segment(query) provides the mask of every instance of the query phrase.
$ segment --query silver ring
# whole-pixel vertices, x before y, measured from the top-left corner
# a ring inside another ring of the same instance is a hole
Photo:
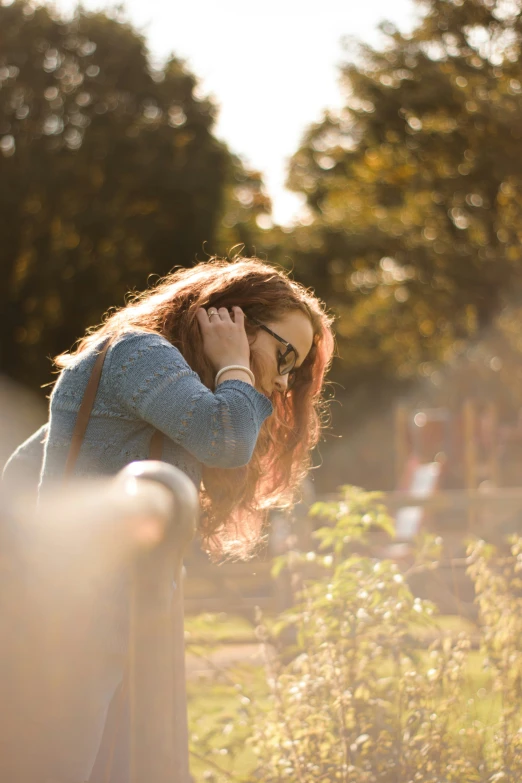
[[[208,316],[210,317],[214,315],[218,315],[218,313],[217,309],[213,308],[210,308],[208,311]]]

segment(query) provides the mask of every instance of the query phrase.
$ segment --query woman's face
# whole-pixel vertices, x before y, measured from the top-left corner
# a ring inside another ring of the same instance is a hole
[[[281,374],[281,363],[286,364],[293,355],[283,343],[260,326],[251,341],[251,350],[257,357],[261,376],[257,378],[256,387],[269,396],[276,392],[284,392],[288,389],[289,374]],[[293,310],[275,320],[268,320],[261,322],[283,340],[292,346],[296,353],[295,369],[298,370],[312,347],[314,335],[310,319],[301,310]],[[281,360],[281,356],[287,353],[286,360]]]

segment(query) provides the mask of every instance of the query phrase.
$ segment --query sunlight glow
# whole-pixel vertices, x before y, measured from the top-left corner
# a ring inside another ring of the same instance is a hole
[[[126,0],[124,13],[144,34],[153,57],[159,63],[172,52],[184,60],[201,81],[202,94],[212,95],[220,108],[215,133],[251,167],[262,172],[268,192],[273,201],[273,221],[287,225],[297,219],[302,207],[302,199],[285,188],[287,161],[297,150],[308,125],[320,120],[325,109],[341,107],[342,101],[338,81],[340,64],[345,58],[343,39],[354,36],[374,45],[381,40],[377,27],[386,18],[402,30],[411,29],[415,18],[414,0],[397,0],[392,4],[383,0],[367,0],[363,4],[345,0],[324,0],[320,5],[310,0],[264,0],[262,5],[247,4],[238,0],[194,0],[181,6],[161,0]],[[74,10],[77,0],[57,0],[55,7],[67,15]],[[115,6],[98,0],[85,0],[82,4],[87,11]],[[115,10],[120,18],[123,12]]]

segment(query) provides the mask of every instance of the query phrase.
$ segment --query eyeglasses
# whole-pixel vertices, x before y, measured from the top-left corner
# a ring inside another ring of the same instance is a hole
[[[284,352],[280,351],[278,353],[277,363],[279,375],[289,375],[287,388],[291,388],[295,380],[296,371],[295,366],[297,359],[297,352],[293,345],[282,338],[261,322],[254,318],[248,316],[249,320],[265,331],[273,337],[279,342],[284,345],[286,349]]]

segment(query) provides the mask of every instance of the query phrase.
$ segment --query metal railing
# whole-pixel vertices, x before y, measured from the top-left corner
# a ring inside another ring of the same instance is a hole
[[[107,669],[106,660],[123,660],[125,665],[130,709],[130,783],[190,783],[184,654],[182,571],[184,553],[194,533],[198,504],[196,488],[180,470],[159,462],[139,462],[128,466],[114,479],[74,483],[46,496],[35,513],[17,503],[3,504],[0,536],[0,779],[16,783],[39,783],[74,779],[74,750],[75,722],[84,721],[98,684]],[[128,632],[128,653],[108,654],[102,630],[104,617],[110,626],[123,618],[124,634]],[[122,606],[103,607],[109,588],[124,584]],[[87,774],[79,766],[77,780],[84,780]]]

